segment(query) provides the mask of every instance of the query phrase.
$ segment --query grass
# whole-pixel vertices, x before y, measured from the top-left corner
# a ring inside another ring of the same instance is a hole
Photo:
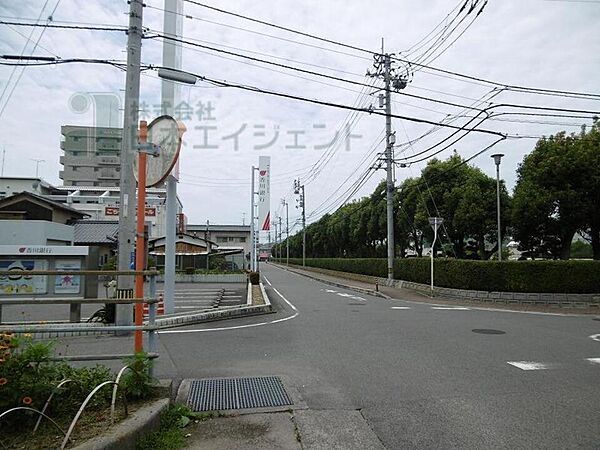
[[[30,450],[54,450],[60,447],[64,436],[48,421],[43,419],[39,429],[35,434],[31,434],[37,417],[26,413],[21,413],[24,420],[30,421],[30,426],[27,432],[21,430],[14,432],[3,428],[0,422],[0,448]],[[106,407],[99,410],[85,410],[77,423],[67,448],[73,447],[82,443],[87,440],[102,434],[111,426],[110,419],[110,407]],[[115,413],[116,423],[126,418],[122,404],[118,401]],[[67,432],[72,417],[57,418],[58,425]],[[145,400],[127,404],[129,415],[145,404]]]
[[[166,411],[161,414],[160,427],[157,431],[147,435],[136,445],[136,450],[177,450],[183,448],[186,444],[186,435],[184,428],[192,421],[202,421],[221,416],[218,412],[198,413],[192,412],[188,407],[181,405],[170,405]]]

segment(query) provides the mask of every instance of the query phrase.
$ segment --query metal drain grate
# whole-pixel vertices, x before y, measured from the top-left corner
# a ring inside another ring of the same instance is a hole
[[[293,404],[279,377],[269,377],[229,378],[192,380],[186,404],[195,412],[271,407],[277,407],[291,405]]]

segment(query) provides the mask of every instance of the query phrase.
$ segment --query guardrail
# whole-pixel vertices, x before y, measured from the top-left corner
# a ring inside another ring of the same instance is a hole
[[[159,272],[155,270],[135,271],[66,270],[39,270],[25,272],[29,276],[61,275],[65,274],[87,276],[147,276],[149,283],[148,296],[141,298],[123,298],[85,299],[74,297],[43,297],[13,298],[0,298],[0,324],[3,330],[21,334],[28,333],[54,333],[58,332],[69,333],[91,332],[100,330],[104,332],[148,332],[148,353],[154,357],[159,356],[156,352],[156,332],[158,328],[156,321],[158,300],[156,290],[156,280]],[[80,322],[81,318],[81,304],[139,304],[148,304],[148,325],[109,325],[100,327]],[[15,305],[30,305],[33,304],[70,304],[70,323],[82,323],[78,325],[66,325],[60,322],[48,322],[41,324],[25,324],[2,326],[2,306]],[[76,360],[87,361],[95,359],[114,359],[117,355],[108,354],[106,355],[92,355],[70,356],[69,360]],[[0,271],[0,276],[15,275],[14,271]],[[119,354],[120,358],[130,356]]]

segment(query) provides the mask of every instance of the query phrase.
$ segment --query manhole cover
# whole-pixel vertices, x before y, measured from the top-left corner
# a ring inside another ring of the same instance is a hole
[[[474,329],[471,331],[475,333],[482,334],[497,335],[506,334],[506,332],[501,330],[491,329]]]
[[[192,380],[187,400],[187,404],[194,412],[240,409],[287,406],[293,404],[279,377],[252,377],[248,378],[228,378]]]

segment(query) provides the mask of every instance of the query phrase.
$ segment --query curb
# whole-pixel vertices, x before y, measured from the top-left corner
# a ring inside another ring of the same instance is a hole
[[[71,449],[73,450],[134,450],[140,438],[153,431],[157,430],[160,424],[160,415],[163,410],[167,408],[170,402],[168,398],[158,400],[147,406],[141,408],[126,419],[119,423],[113,428],[107,430],[109,435],[93,438]]]
[[[270,304],[261,305],[244,306],[226,309],[227,310],[212,311],[168,318],[160,319],[156,319],[156,325],[161,329],[194,324],[199,323],[243,317],[256,315],[272,313],[272,308]]]
[[[337,287],[353,290],[357,292],[370,295],[388,300],[394,299],[389,296],[378,291],[362,288],[357,286],[347,285],[340,283],[335,282],[315,276],[304,273],[299,272],[288,267],[277,265],[275,266],[279,268],[320,282]]]

